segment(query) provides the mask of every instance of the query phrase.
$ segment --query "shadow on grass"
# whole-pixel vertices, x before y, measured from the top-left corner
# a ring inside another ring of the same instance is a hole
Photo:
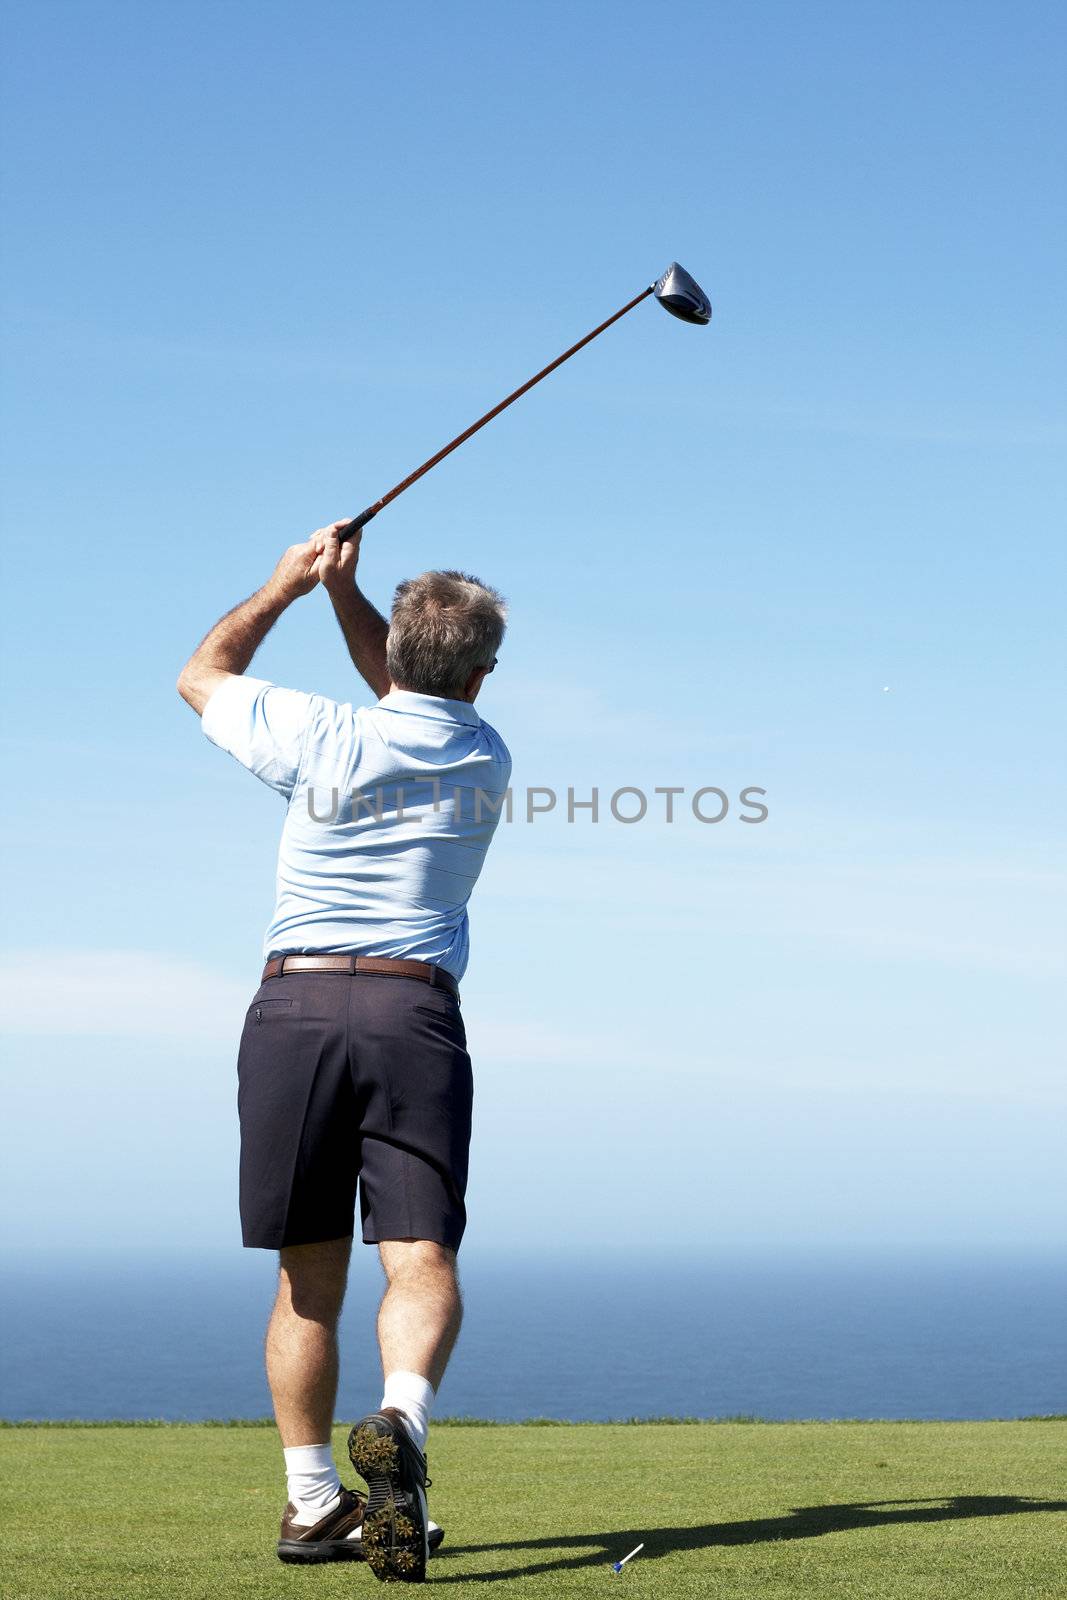
[[[974,1495],[910,1500],[858,1502],[795,1508],[787,1515],[742,1521],[673,1528],[613,1530],[607,1533],[574,1535],[491,1545],[446,1546],[434,1559],[434,1582],[490,1582],[600,1565],[618,1558],[643,1539],[642,1560],[715,1547],[795,1540],[860,1529],[1050,1511],[1067,1511],[1067,1501],[1048,1501],[1012,1495]],[[570,1550],[576,1553],[481,1572],[458,1574],[439,1573],[444,1559],[494,1552],[532,1555],[538,1551],[564,1552]]]

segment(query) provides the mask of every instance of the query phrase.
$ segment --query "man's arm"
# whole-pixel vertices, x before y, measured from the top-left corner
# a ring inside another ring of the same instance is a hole
[[[324,531],[325,542],[318,564],[319,576],[330,597],[353,663],[372,691],[381,699],[389,690],[391,681],[386,659],[387,622],[357,586],[355,580],[362,530],[358,530],[353,538],[340,543],[337,530],[345,524],[337,523]]]
[[[342,522],[312,534],[307,541],[292,546],[284,553],[271,577],[263,587],[224,616],[208,634],[183,668],[177,682],[178,693],[200,716],[212,694],[227,678],[244,674],[257,649],[278,618],[296,598],[309,592],[319,581],[318,561],[330,532],[335,536]]]

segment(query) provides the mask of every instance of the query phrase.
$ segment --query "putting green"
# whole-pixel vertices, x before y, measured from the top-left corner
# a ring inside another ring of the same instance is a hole
[[[1041,1600],[1067,1593],[1067,1420],[974,1423],[839,1423],[438,1427],[430,1438],[431,1514],[446,1527],[447,1540],[429,1575],[458,1599],[487,1593],[569,1595],[626,1592],[633,1596],[779,1600],[927,1600]],[[108,1426],[0,1428],[4,1545],[0,1595],[37,1600],[226,1600],[232,1596],[342,1596],[378,1592],[377,1582],[362,1564],[304,1568],[280,1565],[272,1552],[284,1496],[276,1436],[267,1427]],[[616,1578],[609,1565],[641,1540],[646,1547]],[[334,1440],[343,1462],[345,1429]]]

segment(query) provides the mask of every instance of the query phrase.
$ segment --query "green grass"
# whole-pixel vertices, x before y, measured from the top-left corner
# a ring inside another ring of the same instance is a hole
[[[430,1437],[431,1512],[448,1532],[444,1549],[431,1565],[429,1578],[457,1600],[481,1594],[572,1596],[623,1593],[658,1600],[694,1596],[728,1600],[1044,1600],[1067,1593],[1067,1422],[1052,1420],[979,1423],[757,1423],[438,1427]],[[310,1600],[377,1593],[379,1585],[362,1564],[299,1569],[278,1563],[272,1549],[285,1496],[276,1436],[267,1428],[191,1425],[31,1426],[0,1429],[3,1543],[0,1594],[26,1600],[222,1600],[284,1596]],[[643,1539],[646,1549],[616,1578],[608,1564]],[[343,1462],[345,1430],[334,1439]]]

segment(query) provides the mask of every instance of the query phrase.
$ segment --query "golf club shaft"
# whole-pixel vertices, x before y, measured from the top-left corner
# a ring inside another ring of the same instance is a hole
[[[340,532],[340,540],[345,540],[368,523],[382,509],[464,442],[539,382],[637,305],[653,292],[654,286],[650,286],[499,403],[348,524]]]

